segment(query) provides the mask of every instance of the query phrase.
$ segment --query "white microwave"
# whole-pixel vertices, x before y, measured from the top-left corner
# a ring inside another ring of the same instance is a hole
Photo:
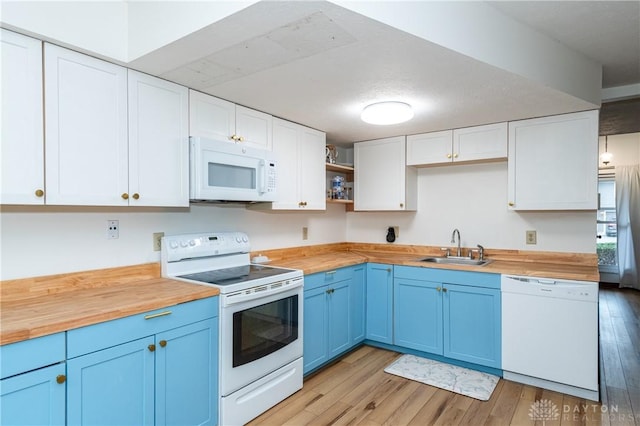
[[[234,201],[239,202],[269,202],[276,201],[276,163],[274,153],[270,151],[244,146],[240,143],[207,139],[199,137],[190,137],[190,199],[195,202],[209,201],[214,202]]]

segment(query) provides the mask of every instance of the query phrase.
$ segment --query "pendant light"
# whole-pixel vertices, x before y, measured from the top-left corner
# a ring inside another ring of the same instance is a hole
[[[613,156],[612,153],[608,153],[608,135],[605,135],[605,152],[604,152],[600,155],[600,159],[602,163],[606,166],[611,162]]]

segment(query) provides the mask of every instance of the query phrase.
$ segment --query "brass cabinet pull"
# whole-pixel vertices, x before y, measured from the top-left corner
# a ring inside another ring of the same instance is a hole
[[[62,374],[61,374],[56,377],[56,382],[59,384],[61,384],[65,383],[66,379],[66,376]]]
[[[454,155],[454,158],[458,158],[458,154],[456,152]]]
[[[391,272],[391,268],[387,268],[386,271],[386,272],[390,273]]]
[[[44,196],[44,191],[41,189],[37,189],[35,192],[36,197],[40,197]]]
[[[160,339],[159,344],[162,348],[166,347],[167,343],[167,341],[165,340],[161,340]]]
[[[450,159],[452,157],[451,154],[447,154],[447,158]]]
[[[129,198],[129,194],[128,193],[124,193],[120,196],[125,200],[127,200]]]
[[[153,314],[145,315],[144,319],[147,320],[163,316],[165,316],[169,315],[173,312],[169,311],[164,311],[159,313]]]
[[[400,208],[403,208],[404,207],[404,203],[400,203]]]
[[[442,289],[442,288],[438,286],[437,288],[436,286],[436,289],[439,293]]]
[[[442,291],[446,293],[447,292],[447,288],[444,288],[443,286]]]
[[[331,271],[327,271],[326,270],[325,275],[332,275],[337,273],[337,270],[333,270]]]
[[[151,344],[147,346],[149,347],[148,348],[150,352],[154,352],[156,348],[155,344]]]
[[[137,200],[141,197],[140,196],[138,193],[134,193],[132,197],[133,197],[133,199]]]
[[[239,142],[243,142],[244,141],[244,137],[241,136],[238,138]]]
[[[335,291],[336,290],[332,288],[325,291],[327,292],[325,293],[329,294],[333,294]]]
[[[509,202],[508,204],[511,208],[512,206],[513,208],[514,204],[513,202]]]

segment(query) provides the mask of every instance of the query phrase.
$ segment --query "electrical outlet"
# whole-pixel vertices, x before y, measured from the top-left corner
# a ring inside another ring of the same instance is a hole
[[[164,236],[164,232],[156,232],[158,233],[153,233],[153,251],[160,251],[161,249],[162,237]]]
[[[303,227],[302,230],[302,240],[307,240],[308,238],[308,227]]]
[[[399,226],[388,226],[391,227],[394,229],[396,240],[399,236]]]
[[[119,237],[119,221],[117,220],[108,220],[107,223],[107,239],[118,239]]]
[[[527,230],[526,233],[526,244],[534,245],[537,244],[537,232],[534,230]]]

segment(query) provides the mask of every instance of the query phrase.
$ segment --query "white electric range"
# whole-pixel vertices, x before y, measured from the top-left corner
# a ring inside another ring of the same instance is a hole
[[[227,426],[244,424],[303,387],[303,272],[299,270],[272,267],[267,265],[250,263],[250,243],[247,235],[241,232],[218,232],[164,236],[162,241],[161,264],[163,276],[196,284],[214,286],[220,290],[220,351],[219,374],[220,410],[219,424]]]

